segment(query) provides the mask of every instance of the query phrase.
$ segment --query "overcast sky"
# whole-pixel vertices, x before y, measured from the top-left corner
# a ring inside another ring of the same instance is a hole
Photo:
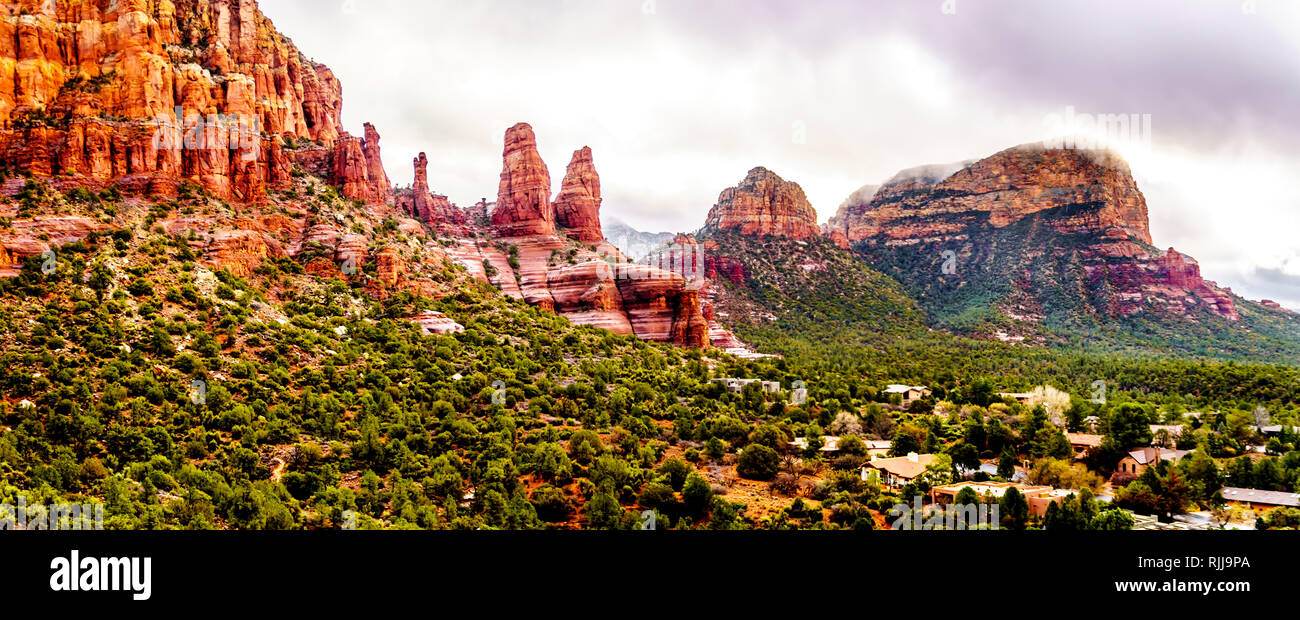
[[[1067,115],[1151,115],[1114,146],[1126,156],[1149,203],[1154,241],[1198,258],[1206,276],[1250,298],[1273,298],[1300,310],[1300,2],[1284,0],[1051,1],[935,0],[261,0],[262,10],[310,57],[329,65],[344,83],[344,122],[355,135],[368,120],[380,130],[386,169],[396,184],[411,182],[411,160],[420,150],[428,153],[430,186],[462,206],[496,195],[504,130],[519,120],[533,124],[556,191],[573,150],[591,145],[605,197],[602,213],[648,231],[697,230],[722,189],[739,182],[751,167],[762,165],[803,186],[823,222],[859,186],[883,181],[903,168],[979,158],[1055,134]]]

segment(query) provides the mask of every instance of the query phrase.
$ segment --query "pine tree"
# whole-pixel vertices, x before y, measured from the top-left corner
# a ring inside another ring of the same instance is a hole
[[[999,507],[1002,527],[1015,530],[1024,530],[1029,520],[1029,511],[1027,502],[1024,497],[1016,488],[1012,487],[1002,497]]]

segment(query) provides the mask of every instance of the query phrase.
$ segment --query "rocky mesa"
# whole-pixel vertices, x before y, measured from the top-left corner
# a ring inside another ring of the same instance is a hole
[[[828,225],[828,233],[841,236],[875,263],[933,300],[945,282],[972,283],[967,276],[983,278],[979,285],[1003,290],[1031,315],[1060,304],[1060,296],[1084,298],[1094,311],[1115,316],[1130,316],[1145,310],[1186,316],[1199,308],[1233,322],[1238,318],[1231,292],[1201,278],[1195,261],[1171,249],[1165,253],[1152,246],[1147,203],[1126,163],[1114,153],[1024,145],[969,163],[915,168],[901,172],[869,195],[861,192],[850,198]],[[943,273],[937,263],[947,255],[952,273]]]

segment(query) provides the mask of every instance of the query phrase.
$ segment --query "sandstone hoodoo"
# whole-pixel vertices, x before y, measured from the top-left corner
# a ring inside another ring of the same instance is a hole
[[[593,163],[591,150],[588,146],[574,152],[569,164],[554,206],[558,225],[565,229],[568,235],[585,243],[598,243],[604,239],[599,212],[601,201],[600,180]]]
[[[505,135],[504,164],[499,187],[497,204],[491,214],[491,224],[501,236],[510,237],[533,235],[548,235],[556,232],[554,207],[550,199],[551,183],[549,172],[538,151],[532,127],[526,123],[519,123],[510,128]]]
[[[697,347],[709,347],[709,327],[696,288],[679,273],[653,266],[632,264],[613,246],[604,242],[600,224],[600,185],[588,147],[575,152],[561,191],[554,204],[549,199],[550,175],[538,152],[534,132],[528,124],[519,123],[506,132],[500,190],[497,203],[490,211],[492,241],[461,235],[446,254],[477,279],[491,283],[509,296],[568,317],[574,323],[598,327],[648,340]],[[421,172],[424,162],[417,160],[416,196],[428,185]],[[417,217],[420,210],[406,207],[408,199],[399,194],[398,204]]]
[[[174,196],[182,179],[192,181],[220,199],[253,202],[264,199],[267,187],[287,185],[299,156],[358,200],[382,202],[389,186],[379,158],[377,134],[368,126],[365,139],[342,140],[341,85],[327,66],[309,61],[258,9],[255,0],[125,0],[109,3],[77,3],[70,7],[38,0],[6,3],[0,22],[0,106],[0,165],[39,177],[55,177],[61,185],[97,187],[118,184],[123,191]],[[302,140],[313,144],[287,155],[284,146]]]
[[[374,199],[369,178],[369,165],[366,159],[363,139],[344,135],[337,143],[334,153],[330,177],[338,182],[342,189],[343,195],[351,199],[373,203]]]
[[[434,230],[462,233],[466,222],[465,213],[450,202],[446,196],[432,194],[429,189],[427,168],[429,163],[426,154],[421,152],[413,162],[414,170],[414,179],[412,187],[408,190],[398,191],[396,206],[402,211],[414,218],[423,222]]]
[[[365,135],[363,143],[363,154],[366,159],[368,181],[372,192],[382,199],[387,197],[391,190],[391,184],[383,165],[379,142],[381,138],[374,126],[369,123],[364,123],[364,129]]]
[[[1072,313],[1128,317],[1145,311],[1182,316],[1204,311],[1232,322],[1239,318],[1230,292],[1202,279],[1195,261],[1172,250],[1164,254],[1151,245],[1147,204],[1125,162],[1113,153],[1027,145],[1011,148],[974,163],[916,168],[899,173],[865,201],[849,199],[831,224],[861,253],[906,284],[937,314],[960,313],[982,291],[999,300],[994,304],[1010,315],[1061,319]],[[945,251],[953,258],[952,273],[934,277]],[[952,294],[964,301],[953,305]]]
[[[816,213],[798,183],[787,181],[762,166],[751,170],[740,185],[723,191],[716,204],[708,214],[704,231],[735,231],[745,235],[787,237],[793,239],[805,239],[819,235]]]

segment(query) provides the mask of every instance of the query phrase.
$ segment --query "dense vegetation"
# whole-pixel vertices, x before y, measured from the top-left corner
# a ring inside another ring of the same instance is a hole
[[[329,271],[330,253],[308,247],[294,260],[270,260],[246,278],[210,269],[195,255],[190,234],[168,235],[153,222],[176,213],[230,208],[191,191],[174,203],[147,204],[111,193],[58,195],[41,183],[29,183],[31,210],[86,208],[114,228],[57,249],[57,262],[29,258],[16,278],[0,281],[0,504],[103,503],[108,528],[640,528],[690,528],[878,528],[890,508],[987,462],[997,462],[995,481],[1026,471],[1032,481],[1080,491],[1047,520],[1031,519],[1010,499],[1006,527],[1117,529],[1126,523],[1093,501],[1121,453],[1150,439],[1139,432],[1147,423],[1183,421],[1190,430],[1174,442],[1200,447],[1203,456],[1120,484],[1122,505],[1152,512],[1216,505],[1215,491],[1226,481],[1294,491],[1299,480],[1294,436],[1268,442],[1273,458],[1238,464],[1259,436],[1249,426],[1266,407],[1275,423],[1295,423],[1298,376],[1292,367],[1100,356],[963,339],[926,329],[922,312],[897,283],[828,243],[725,239],[745,268],[744,283],[726,283],[722,302],[739,334],[777,358],[744,361],[716,351],[684,350],[569,324],[561,317],[504,298],[451,264],[426,265],[443,287],[438,299],[402,293],[378,301],[365,294],[375,268]],[[919,450],[941,456],[924,478],[893,492],[861,473],[867,439],[891,439],[895,455]],[[308,178],[280,200],[311,202],[323,218],[333,210],[354,230],[392,231]],[[1091,415],[1111,438],[1087,469],[1072,463],[1061,427],[1078,430]],[[996,394],[1051,384],[1075,396],[1061,411],[1025,407]],[[458,334],[425,334],[408,318],[424,310],[440,311],[466,328]],[[930,385],[934,395],[905,407],[880,388],[894,382]],[[735,393],[713,380],[734,377],[778,382],[775,394],[752,384]],[[1085,401],[1098,380],[1106,383],[1105,403]],[[841,437],[838,453],[818,450],[830,435]],[[807,401],[793,398],[797,381],[807,387]],[[1269,523],[1284,527],[1289,516],[1279,512]]]

